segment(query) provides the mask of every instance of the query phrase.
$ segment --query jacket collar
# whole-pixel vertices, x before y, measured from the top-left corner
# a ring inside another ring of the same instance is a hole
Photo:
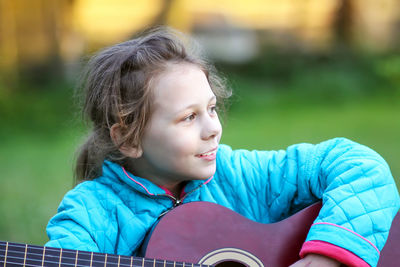
[[[136,176],[129,172],[124,169],[123,167],[116,163],[106,160],[105,160],[103,164],[103,175],[106,176],[117,177],[125,183],[137,191],[141,192],[141,193],[153,196],[170,194],[167,190],[157,185],[146,179]],[[188,182],[185,186],[182,194],[185,195],[193,191],[199,187],[206,184],[211,181],[213,177],[211,177],[206,180],[193,180]]]

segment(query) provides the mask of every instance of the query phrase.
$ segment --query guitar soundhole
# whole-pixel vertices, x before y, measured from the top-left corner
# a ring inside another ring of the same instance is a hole
[[[218,267],[245,267],[247,266],[243,264],[235,261],[226,261],[219,263],[214,266]]]

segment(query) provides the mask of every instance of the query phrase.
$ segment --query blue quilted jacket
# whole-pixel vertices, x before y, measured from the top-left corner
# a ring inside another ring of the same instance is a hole
[[[109,161],[104,162],[102,176],[90,181],[83,182],[67,193],[59,206],[58,212],[50,221],[47,227],[47,232],[50,239],[46,246],[67,248],[125,255],[137,255],[140,246],[146,234],[162,213],[170,209],[176,202],[207,201],[217,203],[233,210],[250,219],[263,223],[273,223],[322,198],[323,206],[318,217],[310,230],[306,241],[323,241],[351,252],[372,266],[376,266],[379,256],[379,252],[385,244],[392,220],[399,208],[399,195],[388,165],[377,153],[366,147],[343,138],[337,138],[316,145],[306,144],[292,145],[285,150],[275,151],[259,151],[233,150],[225,145],[220,145],[217,155],[217,169],[214,176],[206,181],[198,180],[190,181],[184,189],[186,195],[181,199],[175,200],[161,188],[147,180],[126,172],[121,166]]]

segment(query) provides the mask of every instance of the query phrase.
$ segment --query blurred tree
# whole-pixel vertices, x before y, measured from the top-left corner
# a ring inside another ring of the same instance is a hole
[[[333,32],[334,38],[336,45],[348,47],[352,45],[352,36],[353,36],[352,32],[353,26],[354,8],[354,4],[353,0],[340,0],[338,7],[334,16],[333,28]]]
[[[70,30],[66,26],[66,20],[73,4],[75,0],[34,0],[30,1],[20,0],[0,0],[0,16],[1,20],[0,33],[0,52],[7,60],[4,62],[0,63],[0,69],[3,77],[2,78],[9,86],[19,81],[30,84],[37,84],[41,85],[49,81],[63,77],[63,65],[61,57],[61,40],[66,33]],[[41,88],[41,86],[30,86],[26,88]],[[13,88],[23,89],[25,87],[13,86]]]

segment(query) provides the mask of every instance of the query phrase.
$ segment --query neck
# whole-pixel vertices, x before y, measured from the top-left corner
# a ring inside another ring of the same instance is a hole
[[[182,194],[182,189],[183,191],[185,184],[186,186],[186,182],[180,182],[174,186],[158,185],[164,189],[166,189],[167,194],[171,195],[177,199],[181,199],[180,198]]]
[[[150,172],[141,164],[136,164],[139,162],[130,162],[130,164],[125,164],[124,168],[128,171],[136,176],[146,179],[157,185],[166,191],[166,193],[178,199],[180,198],[183,189],[187,182],[185,181],[171,179],[167,177],[162,177],[154,173]]]

